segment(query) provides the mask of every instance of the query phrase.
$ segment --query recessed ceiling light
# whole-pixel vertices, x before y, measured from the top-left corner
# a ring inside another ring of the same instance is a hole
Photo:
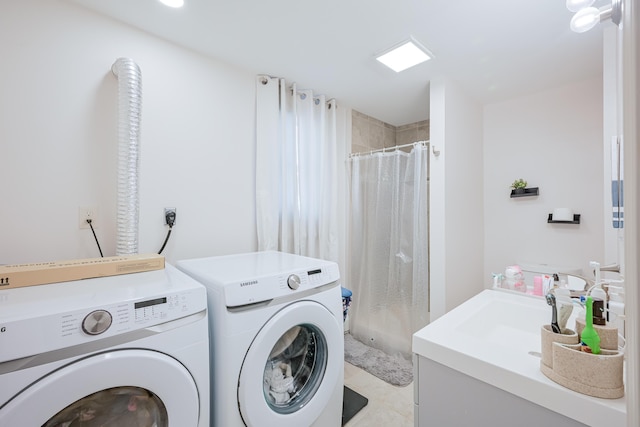
[[[393,70],[399,72],[431,59],[434,56],[413,39],[409,39],[375,57],[377,60]]]
[[[169,7],[176,8],[178,8],[183,7],[184,3],[184,0],[159,0],[161,3]]]

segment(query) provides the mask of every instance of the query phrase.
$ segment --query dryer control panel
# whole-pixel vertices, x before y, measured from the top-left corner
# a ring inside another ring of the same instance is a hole
[[[73,337],[78,337],[82,342],[82,337],[103,335],[108,336],[146,327],[152,326],[183,317],[192,313],[192,306],[197,307],[196,301],[191,301],[192,297],[198,298],[198,296],[187,292],[158,296],[148,299],[111,304],[99,307],[60,314],[58,318],[59,330],[59,336],[76,341]]]
[[[6,291],[5,299],[0,306],[0,327],[3,331],[0,335],[0,363],[7,361],[69,347],[128,333],[158,325],[206,310],[206,291],[204,287],[183,273],[171,268],[164,271],[139,273],[128,275],[100,278],[35,287],[18,288]]]

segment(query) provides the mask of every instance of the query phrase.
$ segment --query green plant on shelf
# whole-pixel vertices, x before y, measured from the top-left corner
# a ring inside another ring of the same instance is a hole
[[[520,179],[516,179],[511,185],[511,188],[515,190],[517,192],[523,192],[527,185],[527,181],[521,178],[518,178]]]

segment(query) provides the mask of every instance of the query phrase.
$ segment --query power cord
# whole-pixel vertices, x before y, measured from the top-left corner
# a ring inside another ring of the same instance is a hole
[[[176,218],[176,214],[175,210],[170,210],[166,212],[165,213],[165,219],[167,226],[168,224],[169,229],[163,244],[161,248],[158,252],[158,254],[161,254],[165,247],[170,237],[172,231],[172,227],[174,226]]]
[[[86,221],[90,227],[97,245],[101,257],[104,257],[102,251],[97,237],[94,229],[92,225],[92,221],[91,219],[87,219]]]

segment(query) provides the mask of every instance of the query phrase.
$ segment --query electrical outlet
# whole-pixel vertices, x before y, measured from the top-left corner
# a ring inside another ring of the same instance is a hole
[[[175,223],[177,211],[178,210],[174,207],[165,207],[164,210],[164,221],[165,225],[168,225],[173,226]],[[171,213],[173,218],[173,223],[171,224],[168,223],[168,218],[169,220]]]
[[[85,229],[90,228],[88,221],[89,219],[93,222],[91,224],[95,229],[97,226],[98,212],[97,207],[93,206],[84,206],[78,208],[78,224],[80,229]]]

